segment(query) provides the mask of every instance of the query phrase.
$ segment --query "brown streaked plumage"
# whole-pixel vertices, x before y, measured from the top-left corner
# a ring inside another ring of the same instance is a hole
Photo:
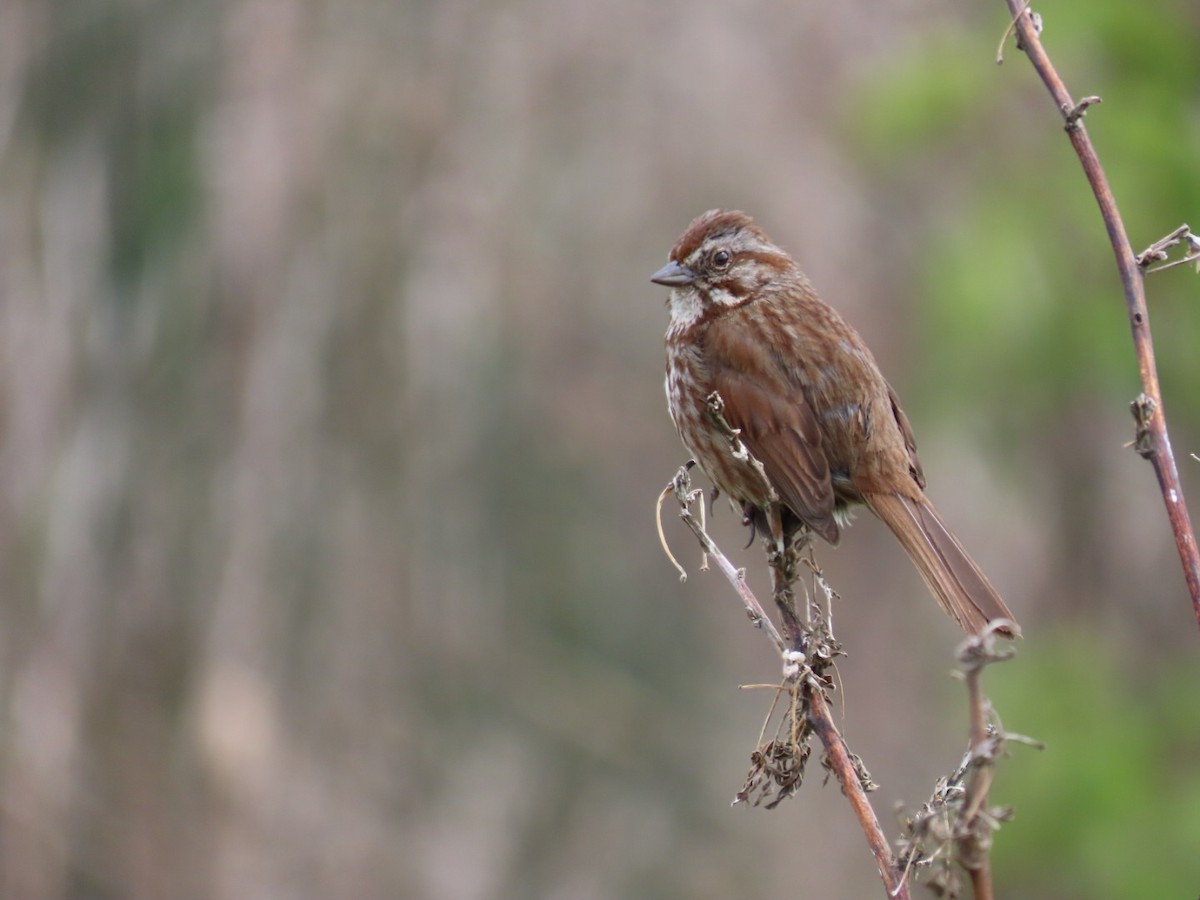
[[[713,482],[763,527],[769,493],[750,467],[733,458],[727,442],[711,422],[704,405],[715,390],[724,400],[725,416],[758,460],[782,503],[785,529],[795,530],[802,524],[836,545],[848,506],[862,503],[890,527],[944,610],[971,634],[998,617],[1015,621],[1002,599],[946,526],[924,494],[925,479],[908,419],[861,337],[837,312],[820,299],[801,270],[744,212],[712,210],[694,220],[672,249],[668,262],[651,280],[670,287],[666,383],[669,410],[684,443]]]

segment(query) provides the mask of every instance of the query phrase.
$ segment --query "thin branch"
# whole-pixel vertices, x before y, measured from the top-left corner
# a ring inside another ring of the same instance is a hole
[[[1167,270],[1184,264],[1197,263],[1197,272],[1200,272],[1200,237],[1191,232],[1190,227],[1185,223],[1155,243],[1138,255],[1137,260],[1138,264],[1147,275]],[[1184,244],[1188,248],[1182,258],[1168,262],[1170,249]],[[1155,267],[1154,263],[1162,263]]]
[[[733,586],[744,606],[752,624],[767,634],[781,654],[787,652],[787,646],[772,621],[767,615],[745,580],[744,571],[734,567],[705,530],[704,523],[691,513],[690,505],[698,498],[703,502],[700,492],[692,490],[689,472],[690,464],[680,468],[672,482],[668,484],[663,493],[673,492],[680,504],[680,516],[699,541],[705,555],[712,558],[721,572]],[[672,555],[672,561],[681,572],[683,571]]]
[[[989,664],[1010,659],[1015,651],[1010,648],[998,651],[995,646],[996,629],[1004,624],[993,620],[981,634],[969,637],[959,649],[958,656],[963,667],[970,713],[970,755],[972,774],[966,786],[961,817],[964,833],[958,842],[958,856],[971,877],[975,900],[994,900],[994,891],[990,866],[991,837],[993,826],[991,819],[985,815],[988,796],[994,775],[994,766],[1000,743],[989,725],[991,705],[983,694],[980,682],[983,670]]]
[[[827,701],[822,690],[808,687],[809,714],[813,727],[825,748],[830,767],[834,772],[862,828],[869,847],[875,859],[889,897],[905,900],[910,897],[907,885],[897,867],[891,847],[866,796],[853,757],[833,722]]]
[[[988,797],[994,776],[994,769],[1009,742],[1029,744],[1041,748],[1040,742],[1006,731],[980,686],[984,667],[1013,658],[1015,650],[1010,646],[997,646],[997,631],[1006,625],[997,619],[979,634],[969,636],[957,650],[961,669],[955,673],[965,682],[968,696],[970,735],[968,750],[950,776],[939,777],[931,798],[905,820],[898,853],[907,873],[910,869],[928,869],[923,882],[942,896],[958,896],[963,886],[956,864],[966,871],[971,881],[975,900],[994,900],[995,893],[989,864],[994,832],[1011,817],[1011,809],[988,806]]]
[[[827,687],[823,672],[840,650],[822,618],[804,625],[795,610],[793,587],[796,580],[799,551],[802,547],[784,539],[784,546],[769,554],[776,603],[781,612],[793,655],[800,654],[806,664],[798,676],[809,723],[825,747],[825,763],[834,773],[862,828],[869,848],[874,856],[889,897],[907,897],[907,886],[900,874],[890,845],[866,796],[867,790],[875,788],[860,760],[849,749],[833,721],[825,693]],[[769,552],[775,540],[773,537],[766,541]],[[820,579],[820,573],[812,566],[814,577]],[[751,458],[761,472],[761,463]]]
[[[865,794],[873,786],[860,760],[850,752],[833,721],[825,693],[829,685],[822,673],[839,650],[821,617],[813,628],[803,626],[796,614],[792,594],[799,546],[783,538],[781,547],[776,545],[779,535],[766,536],[777,605],[781,608],[787,640],[782,637],[745,581],[743,572],[734,567],[693,515],[689,505],[703,494],[691,488],[689,466],[682,466],[668,487],[680,503],[681,517],[696,536],[703,549],[734,588],[754,625],[767,633],[781,655],[784,665],[784,683],[793,699],[791,724],[794,731],[812,728],[825,748],[826,765],[834,773],[858,820],[876,862],[888,897],[910,900],[910,895],[887,839]],[[751,759],[779,781],[786,780],[783,790],[788,793],[798,786],[807,752],[803,736],[782,742],[769,742],[773,751],[779,751],[779,757],[756,750]],[[760,463],[741,444],[737,431],[724,424],[735,451],[766,480]],[[723,422],[721,399],[716,393],[710,399],[710,415]],[[744,800],[755,777],[753,772],[747,786],[738,796]]]
[[[1187,510],[1169,438],[1157,372],[1144,289],[1144,270],[1135,257],[1111,190],[1098,157],[1081,119],[1088,106],[1099,98],[1075,103],[1051,62],[1039,38],[1039,29],[1024,0],[1006,0],[1007,6],[1016,23],[1019,47],[1024,50],[1064,118],[1067,134],[1078,156],[1097,201],[1112,245],[1123,286],[1144,395],[1149,412],[1145,420],[1144,455],[1153,465],[1162,493],[1189,591],[1198,628],[1200,624],[1200,554]]]

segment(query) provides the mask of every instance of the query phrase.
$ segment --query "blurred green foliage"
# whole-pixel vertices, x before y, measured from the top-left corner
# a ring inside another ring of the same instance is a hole
[[[886,91],[873,82],[850,107],[864,166],[884,185],[909,184],[914,199],[936,193],[939,212],[914,255],[921,260],[912,288],[919,298],[921,370],[950,404],[987,406],[996,437],[1033,427],[1085,391],[1133,395],[1136,373],[1118,278],[1100,215],[1050,97],[1010,37],[999,69],[980,50],[980,31],[944,30],[928,36],[889,72]],[[1105,167],[1136,253],[1196,213],[1200,200],[1197,142],[1200,131],[1200,8],[1187,0],[1146,4],[1071,1],[1047,11],[1043,43],[1076,97],[1099,93],[1104,101],[1084,119]],[[1148,286],[1164,381],[1193,385],[1200,376],[1200,355],[1190,351],[1200,339],[1200,321],[1169,299],[1196,296],[1200,283],[1183,270],[1152,278]],[[1189,392],[1167,400],[1178,402],[1185,421],[1200,408]]]
[[[985,409],[978,422],[1000,459],[1014,434],[1055,434],[1059,418],[1072,428],[1054,482],[1066,531],[1078,537],[1082,510],[1097,486],[1077,413],[1092,397],[1131,398],[1139,388],[1121,288],[1097,206],[1049,96],[1010,39],[1000,70],[979,53],[979,32],[948,31],[932,36],[892,71],[886,91],[871,86],[854,105],[853,130],[875,179],[916,199],[937,193],[940,209],[919,245],[912,289],[920,299],[918,383],[925,394],[936,390],[940,413]],[[999,771],[992,800],[1016,807],[1016,819],[996,836],[996,878],[1002,896],[1073,898],[1180,897],[1195,896],[1200,879],[1200,755],[1200,672],[1193,655],[1182,660],[1151,645],[1108,640],[1089,615],[1074,627],[1036,635],[1013,662],[989,672],[992,698],[1007,727],[1046,742],[1045,753],[1016,747]],[[1180,223],[1200,220],[1200,8],[1194,2],[1098,3],[1070,0],[1047,10],[1043,43],[1075,96],[1102,95],[1084,120],[1106,170],[1136,253]],[[1167,407],[1179,450],[1197,433],[1200,319],[1195,313],[1200,281],[1190,268],[1150,277],[1147,289]],[[1083,541],[1067,540],[1063,556],[1071,556]],[[1176,586],[1178,573],[1167,570],[1161,580]],[[953,157],[964,152],[974,161],[956,166]]]
[[[1195,893],[1200,879],[1200,815],[1200,771],[1197,767],[1197,749],[1200,745],[1200,666],[1194,658],[1168,661],[1146,657],[1113,641],[1085,636],[1077,630],[1057,629],[1022,649],[1016,661],[988,670],[989,693],[1007,728],[1045,742],[1043,753],[1012,744],[1011,757],[1000,764],[992,801],[1016,806],[1016,818],[998,834],[994,850],[998,882],[1010,896],[1074,898],[1185,897]]]

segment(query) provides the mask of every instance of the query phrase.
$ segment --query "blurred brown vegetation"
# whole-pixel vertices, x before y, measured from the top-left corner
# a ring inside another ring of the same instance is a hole
[[[1022,767],[1055,766],[1052,729],[1084,706],[1056,686],[1154,693],[1159,672],[1194,681],[1194,632],[1151,470],[1126,449],[1136,375],[1105,237],[1048,102],[1017,52],[995,69],[1004,5],[901,2],[695,4],[250,0],[7,0],[0,16],[0,896],[20,898],[305,897],[855,897],[878,893],[869,857],[837,791],[814,782],[776,813],[730,808],[768,701],[734,686],[777,677],[777,663],[677,526],[670,535],[694,577],[679,585],[652,533],[652,500],[684,457],[661,399],[663,292],[646,281],[692,214],[717,205],[749,209],[868,338],[910,408],[935,501],[1021,615],[1027,634],[1005,725],[1030,732],[1019,705],[1046,696],[1061,712],[1028,711],[1052,749]],[[846,735],[882,785],[877,808],[919,801],[961,753],[966,728],[959,689],[945,678],[957,638],[884,530],[863,517],[838,550],[820,554],[840,592]],[[1089,119],[1139,248],[1197,211],[1197,8],[1170,1],[1156,14],[1111,0],[1057,10],[1046,39],[1074,90],[1106,95]],[[1198,439],[1195,281],[1180,271],[1150,285],[1168,406],[1181,457]],[[1095,868],[1096,846],[1080,840],[1078,857],[1001,857],[998,880],[1025,885],[1020,896],[1077,896],[1042,876]],[[1045,778],[1036,792],[1007,798],[1002,767],[995,794],[1018,804],[1018,819],[998,837],[1068,834],[1073,820]],[[1200,793],[1175,731],[1131,767],[1096,762],[1095,790],[1125,771],[1171,773],[1178,799]],[[1101,803],[1090,815],[1181,837],[1187,813]],[[745,535],[725,511],[716,530],[731,551]],[[1056,676],[1031,676],[1038,659],[1078,662]],[[1115,667],[1132,659],[1137,678],[1113,680]],[[739,557],[762,581],[757,548]],[[1056,656],[1054,634],[1082,649]]]

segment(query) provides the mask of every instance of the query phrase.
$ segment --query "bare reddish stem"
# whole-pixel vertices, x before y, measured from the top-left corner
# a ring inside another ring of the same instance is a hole
[[[834,721],[822,689],[814,677],[801,675],[803,680],[800,686],[808,702],[808,719],[825,748],[829,763],[863,831],[878,868],[889,899],[910,900],[907,883],[897,868],[894,855],[866,794],[857,769]],[[662,494],[674,493],[681,506],[681,516],[698,539],[705,553],[715,561],[718,569],[735,589],[752,622],[766,632],[779,651],[786,656],[790,647],[799,651],[804,637],[797,631],[794,613],[785,622],[786,643],[775,628],[745,581],[742,573],[734,567],[692,514],[688,506],[695,500],[703,503],[702,497],[692,490],[688,472],[689,466],[683,466]],[[783,572],[772,566],[773,579],[787,578]]]
[[[1083,113],[1100,98],[1088,98],[1078,104],[1074,101],[1045,52],[1025,2],[1021,0],[1005,0],[1016,23],[1016,30],[1020,44],[1063,115],[1068,136],[1078,156],[1097,201],[1112,245],[1123,286],[1144,395],[1135,404],[1143,410],[1138,421],[1139,433],[1138,450],[1153,465],[1164,500],[1189,591],[1198,628],[1200,624],[1200,559],[1169,438],[1157,372],[1144,289],[1144,272],[1138,265],[1105,174],[1082,120]]]
[[[808,693],[810,722],[825,748],[831,766],[862,828],[869,847],[874,856],[889,898],[910,899],[907,883],[897,868],[894,855],[861,785],[858,774],[845,744],[833,721],[827,701],[820,689],[806,686]]]
[[[970,733],[971,755],[976,758],[982,751],[988,739],[986,705],[980,684],[982,665],[967,666],[965,675],[970,713]],[[990,854],[986,848],[980,849],[977,840],[977,831],[970,829],[971,836],[965,839],[964,856],[974,864],[966,866],[971,879],[975,900],[993,900],[994,892],[990,864]],[[969,828],[986,803],[993,777],[994,768],[990,764],[975,769],[967,788],[967,796],[964,804],[963,819]]]

